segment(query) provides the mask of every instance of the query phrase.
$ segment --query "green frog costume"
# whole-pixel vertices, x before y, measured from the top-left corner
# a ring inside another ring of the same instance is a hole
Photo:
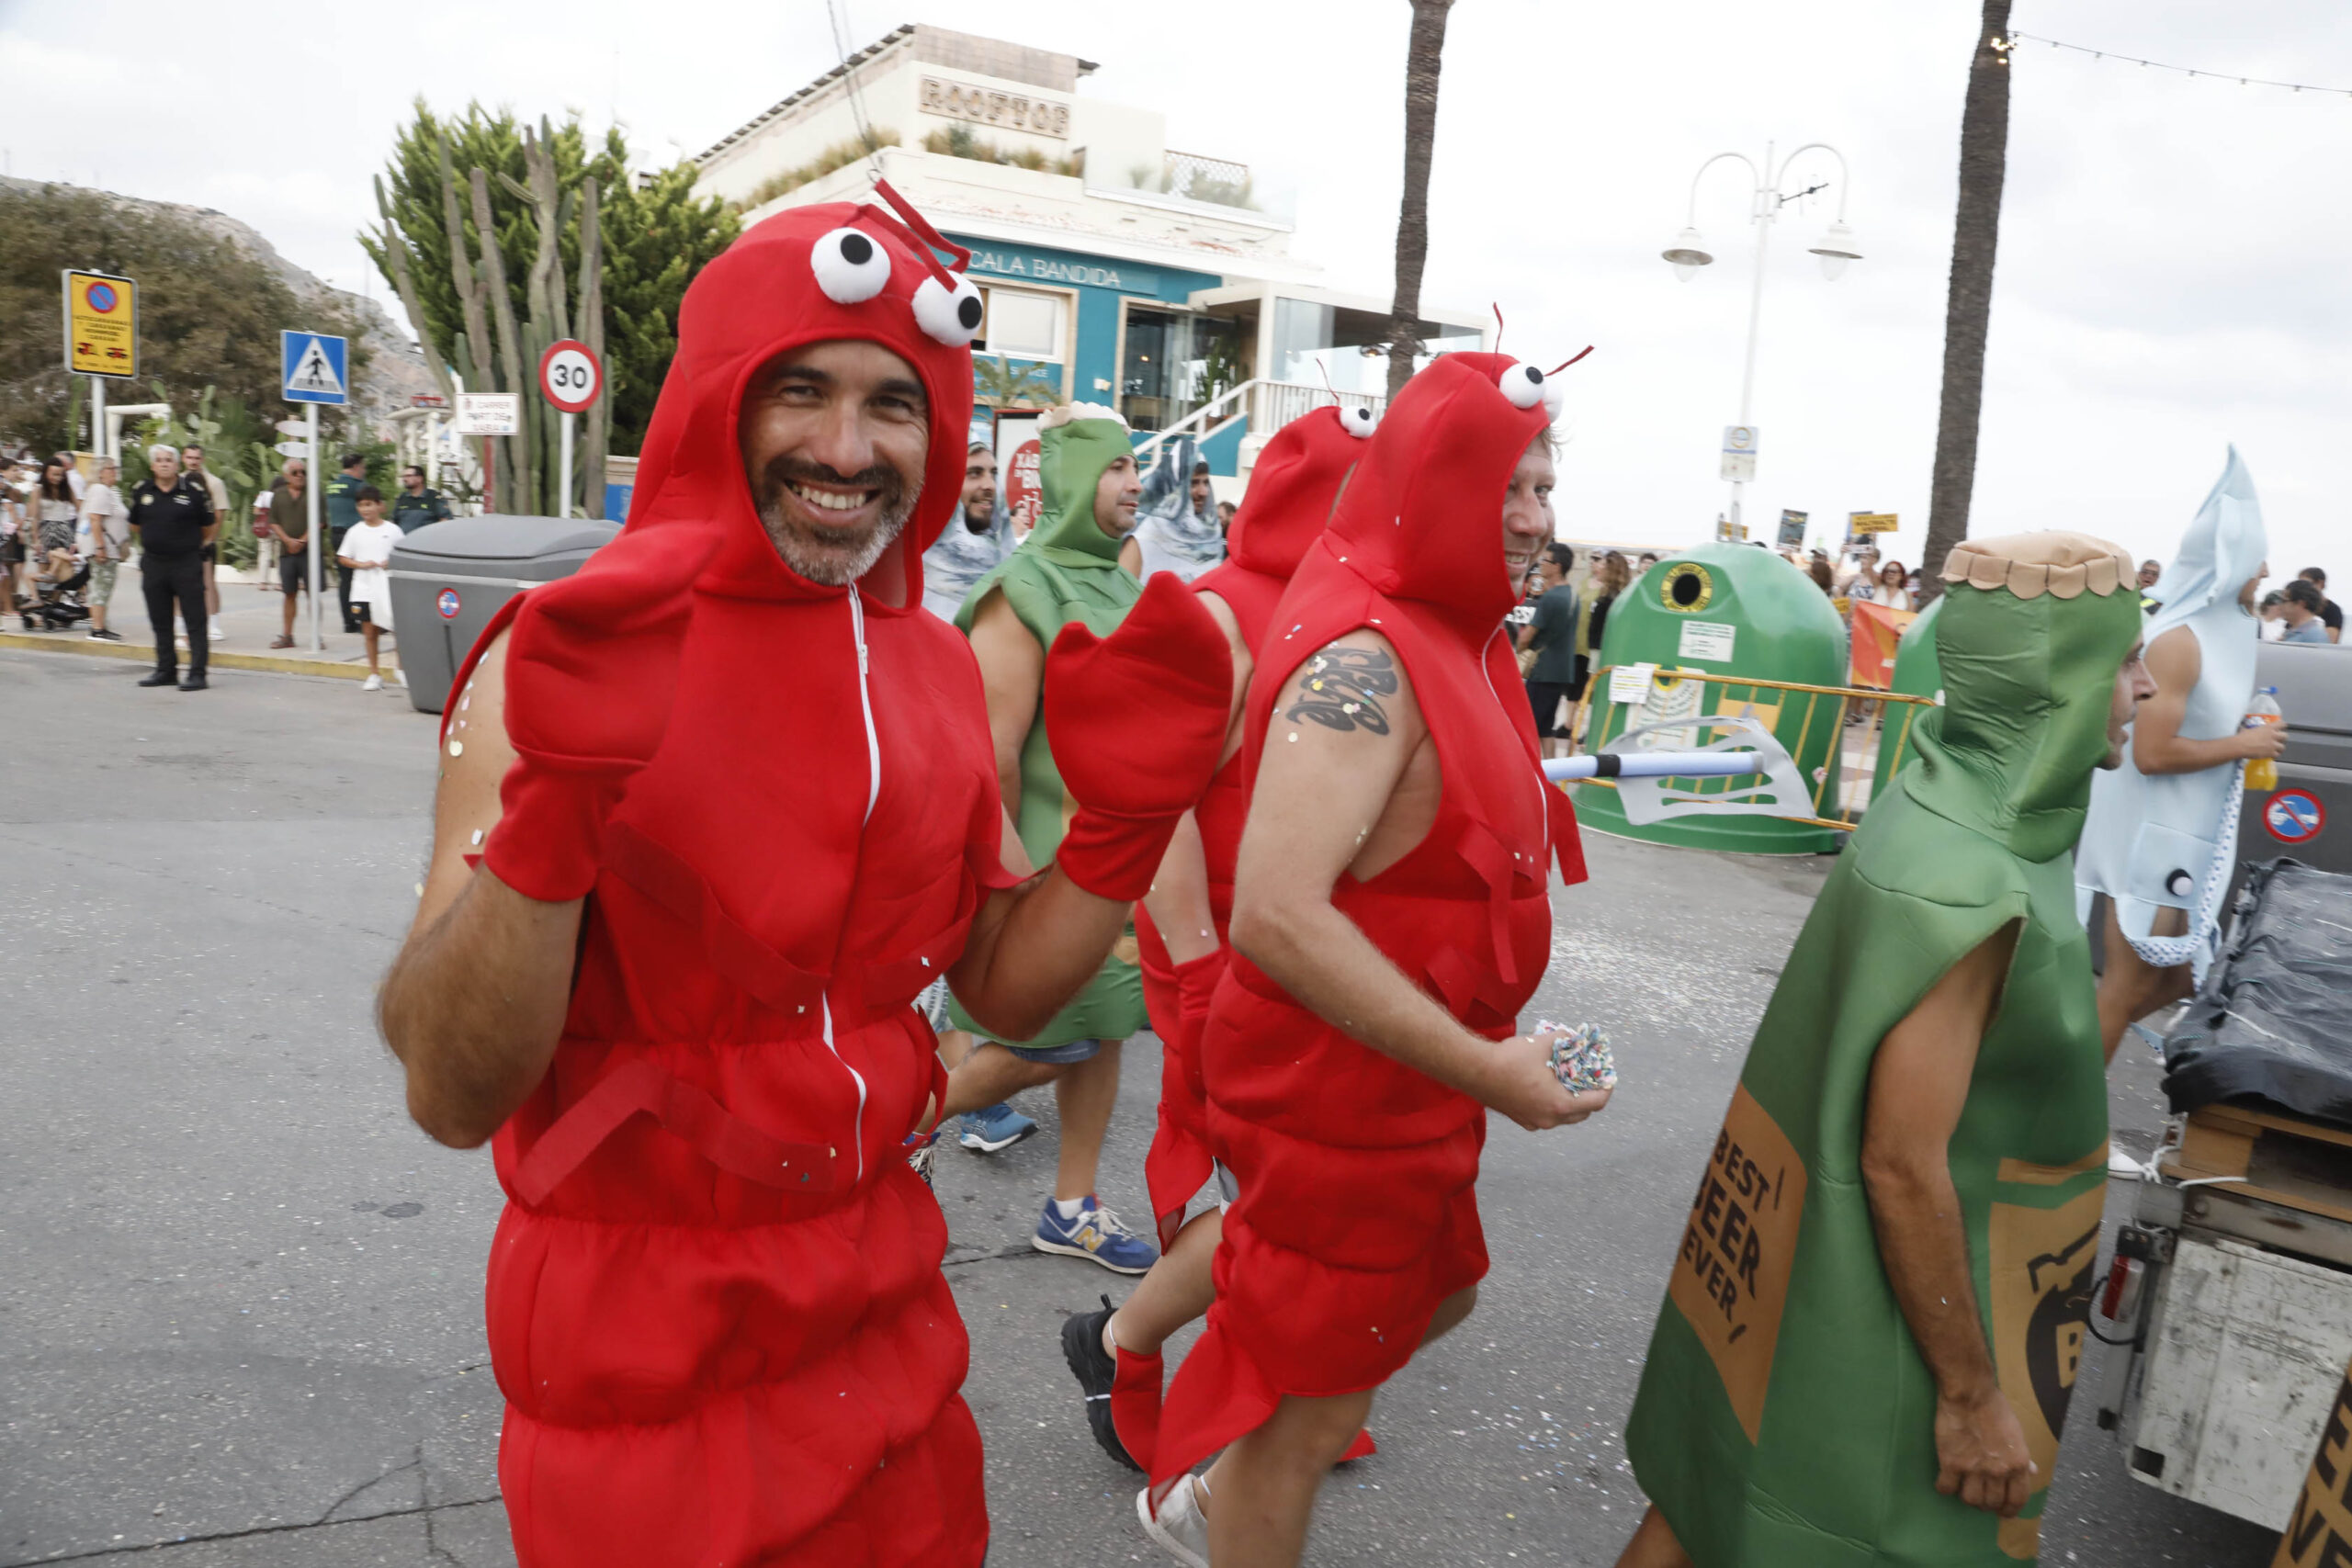
[[[2113,681],[2143,628],[2131,561],[2112,544],[2052,532],[1964,543],[1949,558],[1938,638],[1946,703],[1915,729],[1918,755],[1873,807],[1824,886],[1768,1006],[1690,1213],[1627,1430],[1634,1473],[1699,1568],[1991,1568],[2036,1559],[2040,1519],[2085,1337],[2106,1173],[2106,1076],[2086,934],[2075,918],[2071,862],[2096,768],[2105,760]],[[2038,1468],[2037,1488],[2018,1518],[2007,1521],[1936,1493],[1935,1388],[1880,1263],[1860,1165],[1866,1092],[1878,1043],[1962,956],[2014,921],[2018,945],[1949,1151],[1987,1346]]]
[[[1101,477],[1115,459],[1134,455],[1130,432],[1123,419],[1108,408],[1081,403],[1049,410],[1040,420],[1042,514],[1028,538],[972,588],[954,621],[968,636],[978,607],[998,590],[1023,625],[1048,649],[1066,623],[1078,622],[1105,637],[1122,622],[1140,593],[1141,583],[1117,561],[1123,539],[1107,536],[1094,519],[1093,504]],[[1148,1026],[1135,939],[1131,931],[1114,948],[1093,980],[1034,1039],[1007,1043],[1023,1048],[1046,1048],[1091,1038],[1117,1042]],[[1021,795],[1014,827],[1034,866],[1053,862],[1073,810],[1050,750],[1041,705],[1020,752]],[[955,1027],[992,1039],[951,998],[950,1018]]]

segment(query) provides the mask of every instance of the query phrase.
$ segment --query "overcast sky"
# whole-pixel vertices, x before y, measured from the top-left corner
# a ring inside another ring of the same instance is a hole
[[[1753,245],[1740,175],[1719,165],[1700,193],[1699,224],[1721,259],[1685,285],[1657,256],[1682,222],[1691,172],[1713,152],[1832,141],[1851,167],[1847,215],[1868,258],[1830,286],[1804,252],[1833,215],[1837,188],[1790,212],[1771,236],[1753,418],[1763,436],[1750,526],[1797,507],[1823,525],[1855,509],[1899,513],[1896,555],[1914,560],[1925,522],[1935,434],[1959,119],[1976,6],[1952,0],[1598,6],[1575,0],[1458,0],[1447,39],[1425,299],[1506,312],[1506,348],[1547,366],[1597,343],[1570,377],[1560,512],[1568,536],[1668,543],[1706,534],[1727,496],[1714,477],[1720,429],[1736,419]],[[2352,100],[2177,76],[2026,44],[2019,50],[1973,531],[2077,527],[2166,557],[2235,441],[2263,495],[2278,576],[2314,562],[2352,580],[2346,523],[2346,168]],[[292,259],[344,288],[364,285],[354,231],[374,218],[368,183],[412,98],[620,119],[650,163],[700,150],[835,62],[833,37],[819,0],[479,5],[418,0],[390,7],[210,0],[201,7],[112,0],[0,0],[1,141],[9,172],[212,206],[250,221]],[[1102,64],[1081,91],[1165,111],[1172,145],[1251,164],[1266,189],[1296,193],[1295,254],[1322,265],[1333,288],[1386,294],[1399,174],[1404,0],[1353,0],[1345,7],[1241,0],[1079,6],[964,0],[845,0],[853,49],[914,19],[1080,54]],[[2219,7],[2205,0],[2019,0],[2013,24],[2025,32],[2211,70],[2352,87],[2352,7],[2329,0]],[[1792,169],[1784,190],[1837,172],[1826,160]]]

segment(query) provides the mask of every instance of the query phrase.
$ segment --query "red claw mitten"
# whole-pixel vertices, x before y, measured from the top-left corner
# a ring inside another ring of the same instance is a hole
[[[575,575],[530,591],[509,633],[504,676],[506,728],[517,755],[501,784],[503,814],[484,850],[485,862],[501,881],[534,900],[560,902],[583,897],[595,883],[603,826],[634,773],[650,760],[667,727],[695,581],[721,537],[717,525],[669,525],[623,533],[595,552]]]
[[[1105,898],[1132,902],[1148,891],[1161,856],[1182,813],[1195,803],[1219,764],[1228,726],[1232,672],[1225,635],[1180,579],[1163,572],[1150,580],[1119,627],[1102,639],[1077,622],[1063,626],[1048,656],[1042,702],[1048,740],[1067,794],[1077,806],[1056,860],[1078,886]]]

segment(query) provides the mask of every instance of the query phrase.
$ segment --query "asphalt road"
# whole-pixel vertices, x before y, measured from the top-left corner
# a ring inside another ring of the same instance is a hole
[[[0,907],[10,910],[0,976],[0,1565],[54,1561],[194,1567],[511,1562],[494,1472],[500,1401],[485,1363],[480,1280],[500,1199],[486,1156],[441,1150],[412,1127],[369,1016],[372,988],[407,922],[425,843],[434,720],[346,682],[222,671],[206,694],[138,690],[116,661],[0,650]],[[1611,1562],[1641,1510],[1619,1438],[1688,1197],[1750,1034],[1826,863],[1703,856],[1591,839],[1592,883],[1560,897],[1553,964],[1534,1011],[1605,1022],[1618,1040],[1625,1086],[1602,1117],[1543,1135],[1494,1126],[1480,1191],[1494,1264],[1478,1314],[1392,1382],[1374,1414],[1382,1451],[1329,1483],[1310,1562],[1437,1567]],[[1024,1097],[1048,1134],[989,1160],[943,1149],[937,1187],[955,1236],[947,1268],[973,1337],[969,1398],[986,1437],[998,1568],[1164,1562],[1132,1524],[1133,1479],[1093,1447],[1056,1342],[1061,1318],[1125,1287],[1092,1265],[1026,1249],[1052,1171],[1050,1093]],[[2256,1568],[2277,1538],[2135,1483],[2077,1400],[2044,1536],[2046,1563]],[[1105,1161],[1104,1199],[1138,1220],[1158,1056],[1149,1036],[1135,1042]],[[2115,1073],[2116,1142],[2144,1154],[2161,1116],[2143,1053]]]

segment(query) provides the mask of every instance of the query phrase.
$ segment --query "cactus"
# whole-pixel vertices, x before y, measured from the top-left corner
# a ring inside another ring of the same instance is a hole
[[[450,368],[468,390],[517,392],[522,409],[515,436],[496,439],[485,502],[492,511],[561,515],[581,508],[588,516],[601,516],[605,449],[609,423],[603,397],[585,417],[572,475],[556,474],[560,414],[538,394],[538,365],[547,348],[560,338],[578,336],[602,359],[604,354],[601,191],[593,176],[572,191],[562,190],[546,119],[537,129],[523,130],[526,182],[497,172],[500,187],[532,210],[537,242],[526,276],[526,316],[517,321],[492,200],[491,172],[478,165],[458,175],[446,138],[437,138],[444,226],[463,325],[449,346],[447,366],[436,353],[411,269],[411,249],[380,177],[376,191],[384,226],[372,239],[389,263],[395,288],[446,397],[454,394]],[[577,210],[580,263],[576,292],[568,288],[561,265],[561,238]],[[579,330],[571,326],[576,298]]]

